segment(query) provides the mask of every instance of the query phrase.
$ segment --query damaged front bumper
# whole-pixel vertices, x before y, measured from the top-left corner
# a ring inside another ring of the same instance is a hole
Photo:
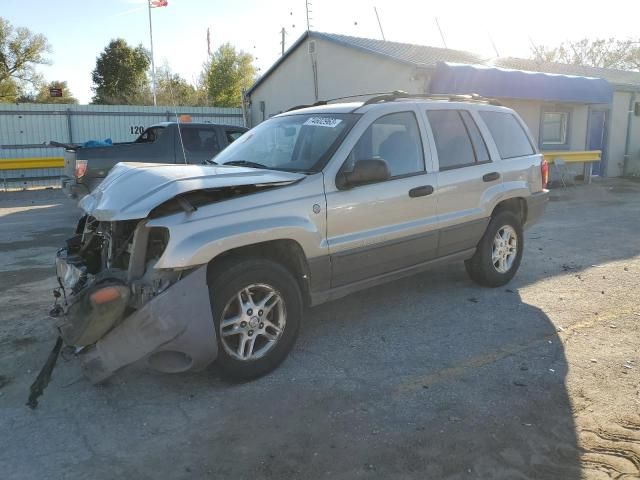
[[[65,295],[65,303],[51,311],[65,344],[78,347],[84,372],[92,382],[96,383],[104,380],[126,365],[142,362],[155,370],[172,373],[202,369],[214,361],[217,355],[217,344],[208,285],[206,265],[196,268],[137,308],[131,307],[140,301],[137,293],[141,287],[139,283],[134,285],[127,283],[126,276],[114,271],[105,270],[94,276],[88,275],[80,260],[62,249],[56,259],[56,268],[59,281]]]

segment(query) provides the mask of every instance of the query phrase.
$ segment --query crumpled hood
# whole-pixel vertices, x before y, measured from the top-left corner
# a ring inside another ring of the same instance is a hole
[[[93,192],[82,199],[79,204],[84,211],[101,221],[116,221],[146,218],[151,210],[178,195],[191,191],[248,185],[287,185],[303,178],[304,174],[298,173],[231,166],[201,165],[176,165],[137,163],[120,163],[115,166],[104,180]]]

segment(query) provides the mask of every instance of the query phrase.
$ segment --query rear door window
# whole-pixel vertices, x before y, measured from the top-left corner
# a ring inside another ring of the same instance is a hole
[[[468,133],[470,137],[476,158],[476,163],[481,163],[490,161],[490,157],[484,140],[475,122],[468,111],[460,111],[460,113]]]
[[[466,126],[460,111],[456,110],[428,110],[427,115],[435,140],[439,163],[439,167],[440,171],[463,167],[473,165],[477,162],[473,145]]]
[[[480,115],[487,126],[495,142],[502,159],[507,159],[535,154],[534,149],[525,131],[520,123],[513,114],[504,112],[488,111],[481,111]]]

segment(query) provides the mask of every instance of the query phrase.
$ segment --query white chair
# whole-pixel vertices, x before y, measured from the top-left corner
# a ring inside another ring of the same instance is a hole
[[[566,186],[565,175],[568,173],[566,161],[560,158],[556,158],[553,160],[553,164],[560,177],[562,185],[566,190],[567,184]]]

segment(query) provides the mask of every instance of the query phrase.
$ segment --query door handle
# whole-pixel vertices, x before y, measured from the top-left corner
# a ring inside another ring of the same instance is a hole
[[[483,174],[482,180],[485,182],[490,182],[496,180],[500,178],[500,173],[498,172],[492,172],[484,175]]]
[[[421,186],[413,188],[414,189],[409,190],[409,196],[412,198],[430,195],[434,192],[434,190],[433,186],[429,185],[424,185],[426,186]]]

